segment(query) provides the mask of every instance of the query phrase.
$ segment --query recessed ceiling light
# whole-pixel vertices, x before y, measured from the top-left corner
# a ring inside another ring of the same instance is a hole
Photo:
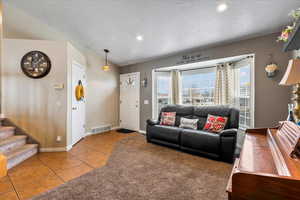
[[[223,12],[227,10],[228,8],[228,4],[225,2],[220,2],[219,4],[218,2],[217,9],[218,12]]]
[[[143,41],[143,36],[142,35],[138,35],[137,37],[136,35],[136,39],[139,41]]]

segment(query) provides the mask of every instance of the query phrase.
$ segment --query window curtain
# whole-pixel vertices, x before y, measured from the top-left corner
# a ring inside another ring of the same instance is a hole
[[[215,99],[214,97],[215,104],[223,105],[232,104],[234,101],[234,71],[231,63],[223,63],[225,64],[221,64],[217,65],[216,75],[215,94]]]
[[[171,72],[172,90],[172,94],[171,103],[174,104],[181,104],[181,72],[178,70],[172,70]]]

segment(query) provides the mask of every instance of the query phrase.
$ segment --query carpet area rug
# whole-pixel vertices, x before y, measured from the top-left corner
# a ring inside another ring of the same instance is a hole
[[[37,197],[33,198],[35,200],[128,200],[210,200],[225,200],[227,197],[225,190],[232,166],[229,164],[212,160],[189,154],[165,147],[153,144],[147,143],[144,136],[140,135],[136,135],[126,138],[118,143],[106,166],[96,169],[91,172],[51,190]]]

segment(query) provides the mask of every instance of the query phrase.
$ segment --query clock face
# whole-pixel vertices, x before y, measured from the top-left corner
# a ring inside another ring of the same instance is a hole
[[[24,74],[31,78],[41,78],[45,76],[49,73],[51,68],[51,64],[50,60],[48,56],[42,52],[38,51],[32,51],[23,56],[23,57],[21,61],[21,67]]]

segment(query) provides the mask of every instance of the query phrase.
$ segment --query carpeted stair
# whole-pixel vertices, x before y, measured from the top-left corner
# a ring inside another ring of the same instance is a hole
[[[7,159],[7,169],[9,169],[15,166],[30,157],[36,154],[38,150],[38,144],[27,144],[27,136],[25,135],[15,135],[15,130],[16,128],[12,126],[2,126],[2,123],[0,127],[0,153],[2,153]],[[1,122],[5,119],[0,119]]]

